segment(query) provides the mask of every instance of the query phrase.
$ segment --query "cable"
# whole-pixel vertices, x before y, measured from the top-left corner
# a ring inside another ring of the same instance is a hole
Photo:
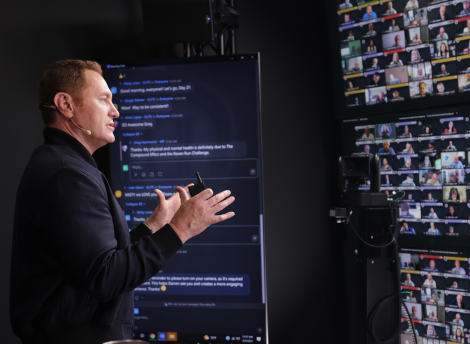
[[[347,224],[350,224],[357,237],[365,244],[371,247],[377,248],[381,248],[386,247],[393,243],[394,242],[396,242],[395,238],[393,237],[391,241],[388,243],[384,245],[373,245],[369,243],[368,243],[363,239],[361,238],[350,221],[349,220],[349,216],[347,220],[346,219]]]
[[[395,342],[398,337],[399,337],[400,331],[400,330],[391,335],[392,336],[387,339],[383,340],[379,339],[375,331],[374,330],[376,326],[378,315],[385,305],[391,301],[391,300],[395,300],[396,297],[399,297],[399,295],[395,294],[386,297],[379,302],[371,313],[369,321],[369,325],[370,333],[374,340],[379,344],[386,344],[390,343]]]

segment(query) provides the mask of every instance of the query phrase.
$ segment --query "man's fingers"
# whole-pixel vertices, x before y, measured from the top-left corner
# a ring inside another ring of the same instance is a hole
[[[235,214],[234,212],[230,212],[225,214],[214,216],[212,220],[212,224],[213,224],[224,221],[231,218],[231,217],[235,216]]]
[[[185,188],[177,187],[176,189],[181,199],[181,203],[187,202],[186,201],[190,198],[189,197],[186,190],[185,192]]]
[[[189,184],[182,189],[185,190],[186,193],[190,192],[189,191],[189,186],[195,185],[192,183],[190,184]],[[169,199],[169,200],[172,199],[172,198],[177,196],[180,197],[179,193],[177,191],[176,193],[172,195]]]
[[[228,190],[227,190],[218,194],[213,197],[208,201],[210,206],[212,207],[217,204],[219,203],[229,196],[232,193]]]
[[[211,208],[212,212],[215,213],[222,211],[225,208],[232,203],[236,199],[233,196],[228,198],[223,201],[218,203]]]
[[[154,191],[157,195],[159,200],[159,204],[163,204],[165,200],[165,197],[162,191],[158,189],[155,189]]]

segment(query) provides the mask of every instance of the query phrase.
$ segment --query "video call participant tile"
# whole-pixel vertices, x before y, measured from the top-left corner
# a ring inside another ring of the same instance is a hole
[[[445,262],[442,256],[424,255],[420,255],[420,262],[421,270],[423,271],[440,272],[444,272],[445,270]]]
[[[444,169],[442,170],[443,180],[443,186],[450,186],[465,185],[467,184],[466,179],[466,174],[465,169],[461,168],[462,169]]]
[[[397,154],[412,158],[417,160],[413,160],[413,162],[416,162],[415,166],[418,167],[419,160],[418,158],[419,146],[419,142],[411,139],[400,139],[400,141],[396,140],[397,148]]]
[[[386,50],[388,53],[393,52],[396,50],[402,49],[406,47],[406,43],[407,43],[405,35],[405,31],[398,31],[389,33],[382,35],[382,39],[383,49],[384,53]]]
[[[469,310],[470,304],[470,293],[449,290],[445,290],[445,298],[446,306],[452,308],[456,308],[465,310]]]
[[[421,303],[421,290],[420,288],[410,289],[404,289],[402,286],[401,294],[401,298],[406,302]]]
[[[373,124],[369,125],[355,126],[356,136],[356,141],[365,141],[374,142],[375,140],[375,127]]]
[[[390,187],[394,188],[399,186],[399,180],[397,175],[389,174],[382,174],[381,177],[381,187],[384,188],[390,188]]]
[[[470,17],[460,17],[456,19],[455,18],[454,22],[457,21],[456,27],[455,28],[455,32],[456,38],[464,37],[465,36],[470,35]]]
[[[448,236],[468,236],[469,234],[469,228],[468,224],[464,223],[450,223],[448,222],[445,227],[446,230],[445,235]]]
[[[445,203],[444,206],[444,219],[449,221],[447,222],[452,223],[454,222],[449,220],[467,220],[468,218],[468,207],[466,203]],[[460,222],[462,221],[457,221]]]
[[[453,326],[461,326],[465,328],[466,328],[470,327],[470,314],[451,307],[446,307],[445,310],[445,323],[450,325]],[[453,332],[455,331],[450,330]]]
[[[356,78],[352,78],[345,80],[344,81],[344,88],[346,92],[355,91],[355,90],[364,89],[365,85],[365,81],[364,78],[360,77]]]
[[[357,153],[368,154],[372,155],[372,156],[376,154],[377,150],[377,146],[374,144],[360,144],[363,142],[356,142],[357,148]]]
[[[363,60],[364,72],[379,71],[384,69],[385,67],[385,61],[383,56],[379,56],[368,55],[364,56],[363,55]]]
[[[425,235],[436,236],[442,236],[445,230],[445,226],[444,223],[439,222],[430,220],[424,220],[423,218],[422,230],[423,228],[423,234]]]
[[[413,203],[417,202],[421,202],[421,192],[416,190],[406,190],[405,193],[405,195],[402,201],[403,202]]]
[[[424,321],[433,322],[439,322],[444,323],[445,321],[445,314],[444,307],[442,307],[432,304],[426,304],[422,306],[423,310],[423,319]]]
[[[430,170],[438,168],[440,168],[441,164],[441,155],[438,153],[418,153],[418,159],[419,169],[423,169]],[[424,146],[426,148],[427,148],[425,144]]]
[[[401,203],[400,206],[399,211],[399,215],[400,219],[421,219],[421,208],[419,203]]]
[[[419,190],[419,174],[418,170],[412,170],[408,171],[399,171],[398,174],[398,186],[402,188],[402,190],[411,189]]]
[[[404,84],[404,86],[399,85],[389,86],[388,85],[387,90],[388,98],[389,102],[399,102],[404,101],[410,99],[409,94],[409,88],[408,84]]]
[[[418,130],[418,126],[416,121],[411,121],[407,122],[399,122],[395,123],[396,131],[396,137],[400,139],[405,139],[416,138],[417,136]]]
[[[384,55],[386,68],[391,68],[406,65],[408,64],[408,53],[403,48],[403,51],[390,53],[384,52]]]
[[[407,47],[406,50],[408,53],[408,64],[413,64],[428,61],[430,61],[432,56],[434,55],[434,45],[432,44],[422,44],[415,46],[411,47]]]
[[[432,73],[434,78],[446,77],[451,75],[455,75],[459,72],[458,71],[457,61],[440,62],[440,60],[434,60],[432,63]]]
[[[432,74],[432,67],[431,62],[427,61],[423,62],[421,62],[413,64],[408,66],[408,73],[410,80],[411,81],[415,81],[428,80],[432,79],[433,75]]]
[[[427,97],[432,97],[433,95],[433,85],[432,80],[423,80],[421,81],[414,81],[409,83],[410,97],[412,99],[422,98]]]
[[[377,37],[382,35],[383,30],[383,26],[381,21],[377,22],[373,22],[375,23],[370,22],[362,25],[361,28],[361,39],[364,39]]]
[[[420,271],[421,269],[420,257],[419,254],[412,254],[408,253],[402,252],[399,255],[400,266],[402,270],[413,270]],[[419,283],[415,285],[418,287]],[[416,273],[419,275],[419,272]]]
[[[360,27],[353,27],[348,29],[342,30],[340,31],[341,41],[342,42],[353,41],[361,39],[362,34],[361,29]]]
[[[411,235],[422,234],[422,226],[421,222],[416,222],[416,220],[404,220],[402,219],[398,221],[397,225],[399,233],[405,235]],[[409,267],[404,267],[407,268]]]
[[[437,339],[445,341],[446,337],[446,331],[445,324],[441,323],[436,323],[425,321],[423,321],[423,325],[424,329],[423,337],[425,337],[428,339],[427,343],[430,344],[429,339]]]
[[[402,319],[401,326],[402,332],[400,337],[401,339],[401,343],[404,344],[411,344],[413,343],[413,339],[410,340],[409,338],[412,338],[413,329],[409,327],[406,316],[402,313]],[[434,343],[428,342],[424,343],[423,339],[427,339],[422,337],[424,332],[424,328],[421,322],[417,321],[413,321],[414,330],[418,340],[418,344],[446,344],[445,342],[441,343],[438,342]],[[410,343],[406,343],[406,340],[410,341],[408,342]]]
[[[466,203],[467,201],[467,197],[466,186],[443,186],[443,201],[449,203],[456,203],[454,204],[462,203]]]
[[[451,76],[442,78],[438,78],[433,80],[434,86],[434,95],[437,96],[444,96],[454,94],[459,92],[458,89],[458,76],[454,75],[455,76]],[[450,80],[446,78],[454,78]],[[442,80],[445,79],[447,80]]]
[[[442,189],[442,171],[437,169],[421,170],[420,168],[419,173],[419,182],[423,189],[431,190],[435,189],[439,190]]]
[[[364,74],[365,80],[365,84],[366,88],[380,87],[385,86],[385,71],[383,70],[376,70],[378,71],[374,71],[366,72]]]
[[[422,218],[425,219],[429,219],[433,220],[444,219],[444,210],[443,203],[422,202],[421,205],[422,209],[421,210]]]
[[[343,65],[343,74],[346,75],[350,75],[359,74],[363,73],[363,61],[361,57],[352,57],[354,58],[349,58],[345,59],[342,61]]]
[[[456,74],[465,74],[470,73],[470,55],[468,56],[460,56],[456,58],[457,63],[457,67],[458,73]],[[386,58],[385,59],[385,63],[387,63]]]
[[[452,40],[455,36],[455,27],[454,23],[449,21],[450,22],[444,23],[439,23],[428,25],[430,40],[432,42],[438,43],[439,41],[446,40]]]
[[[465,36],[456,39],[456,47],[457,55],[460,56],[468,55],[470,52],[470,36]]]
[[[388,173],[395,172],[398,170],[397,160],[396,156],[392,155],[388,155],[380,157],[380,162],[381,174],[386,174],[388,171]]]
[[[426,26],[421,26],[419,27],[411,28],[406,30],[405,33],[408,42],[407,46],[412,46],[419,45],[425,43],[429,43],[430,40],[428,27]]]
[[[441,125],[439,121],[437,120],[429,120],[431,121],[422,122],[418,131],[418,135],[421,137],[426,137],[430,136],[439,135],[440,137],[440,129]]]
[[[401,66],[399,67],[395,67],[386,69],[385,72],[385,79],[387,86],[391,86],[395,85],[406,84],[408,83],[408,66]]]
[[[457,274],[450,274],[446,273],[448,274],[444,274],[445,278],[446,288],[446,290],[459,291],[468,292],[470,289],[470,283],[468,277],[468,276]]]
[[[403,154],[403,152],[399,152],[397,156],[397,166],[399,171],[416,171],[414,172],[409,172],[412,173],[418,173],[418,154],[413,153],[407,154]],[[407,148],[412,149],[411,145],[407,145],[409,146],[404,148],[407,149]]]
[[[426,139],[422,139],[420,143],[420,153],[434,153],[441,152],[441,141],[439,140],[435,140],[431,139],[431,140]]]
[[[415,292],[419,293],[419,301],[413,301],[420,303],[421,301],[421,289],[420,287],[422,282],[421,281],[421,277],[418,271],[413,271],[409,272],[402,272],[401,275],[401,282],[402,290],[412,290]],[[415,297],[418,297],[418,296],[415,295]]]
[[[430,24],[446,22],[454,19],[454,7],[452,2],[448,2],[445,4],[439,4],[429,5],[427,8],[429,13],[428,16],[429,22]]]
[[[346,104],[347,107],[351,107],[364,106],[366,102],[365,101],[365,93],[360,92],[362,93],[353,94],[349,95],[348,93],[345,94]]]
[[[464,117],[449,117],[447,118],[442,118],[440,119],[441,127],[441,135],[456,134],[460,134],[464,133],[464,128],[465,122]]]
[[[421,203],[435,203],[442,202],[442,190],[425,190],[421,191]]]
[[[368,4],[364,5],[360,5],[358,0],[358,10],[361,22],[366,23],[375,20],[381,16],[382,12],[381,7],[378,5],[372,5]]]
[[[454,4],[454,14],[455,18],[461,18],[470,16],[470,1],[466,0]]]
[[[406,5],[410,5],[410,3],[416,3],[409,7],[407,6],[404,12],[404,20],[405,28],[411,28],[421,26],[428,26],[428,11],[424,9],[420,9],[419,2],[418,0],[409,0]],[[419,0],[422,1],[424,0]]]
[[[465,141],[464,139],[452,138],[444,138],[446,139],[442,140],[441,149],[442,152],[450,152],[465,151]]]
[[[404,302],[405,305],[410,315],[411,319],[418,320],[422,320],[422,305],[418,303],[408,302]],[[406,317],[406,314],[403,309],[402,312],[402,316]]]
[[[427,288],[422,288],[421,292],[421,296],[422,304],[439,306],[440,307],[444,307],[445,305],[445,297],[444,290],[425,287]]]
[[[345,42],[340,44],[341,58],[343,59],[347,59],[355,57],[358,57],[362,55],[361,49],[361,45],[360,40],[354,40],[356,41],[351,41]]]
[[[456,52],[456,48],[455,44],[451,43],[453,41],[449,40],[442,40],[434,42],[435,46],[434,53],[435,54],[431,55],[433,60],[438,60],[442,59],[446,61],[450,58],[457,56]]]
[[[398,17],[388,18],[384,18],[384,21],[382,26],[383,28],[383,34],[386,34],[400,31],[404,30],[404,25],[403,16],[396,16]]]
[[[359,15],[360,15],[358,11],[348,11],[350,12],[341,13],[338,18],[339,26],[344,28],[349,28],[350,26],[357,27],[353,24],[359,24]]]
[[[442,165],[442,169],[464,169],[466,165],[465,151],[458,151],[457,149],[453,150],[452,147],[455,147],[453,141],[449,139],[444,151],[441,154]],[[456,143],[460,146],[464,145],[456,139]],[[452,146],[451,144],[452,141]]]
[[[470,91],[470,73],[468,73],[464,74],[458,75],[458,85],[459,91],[460,93],[464,93]]]
[[[468,260],[467,258],[453,257],[445,257],[444,260],[444,265],[445,269],[444,271],[451,274],[455,274],[467,276],[469,272],[468,267],[469,267]]]
[[[361,39],[361,45],[362,55],[367,56],[365,55],[375,54],[383,52],[382,43],[382,39],[379,37],[370,37],[366,38]]]
[[[387,91],[386,87],[376,87],[372,85],[373,86],[365,86],[368,87],[372,87],[370,88],[366,88],[365,93],[366,105],[374,105],[378,104],[387,103],[388,102]],[[377,76],[375,75],[374,74],[375,79],[374,82],[377,80]]]
[[[380,4],[381,12],[381,16],[384,17],[388,17],[396,15],[399,15],[403,10],[403,6],[402,1],[394,1],[390,3],[384,2]]]

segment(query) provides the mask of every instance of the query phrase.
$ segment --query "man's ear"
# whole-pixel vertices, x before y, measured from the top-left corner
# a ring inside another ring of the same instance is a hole
[[[73,101],[72,97],[68,94],[64,92],[60,92],[55,95],[54,100],[55,107],[56,107],[58,112],[62,115],[68,119],[71,119],[73,116],[73,104],[72,106]]]

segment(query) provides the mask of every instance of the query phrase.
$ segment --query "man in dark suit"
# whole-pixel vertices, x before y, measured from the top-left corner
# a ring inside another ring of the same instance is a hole
[[[439,13],[438,13],[434,16],[433,20],[448,20],[448,16],[446,12],[446,6],[444,5],[443,4],[440,8]]]

